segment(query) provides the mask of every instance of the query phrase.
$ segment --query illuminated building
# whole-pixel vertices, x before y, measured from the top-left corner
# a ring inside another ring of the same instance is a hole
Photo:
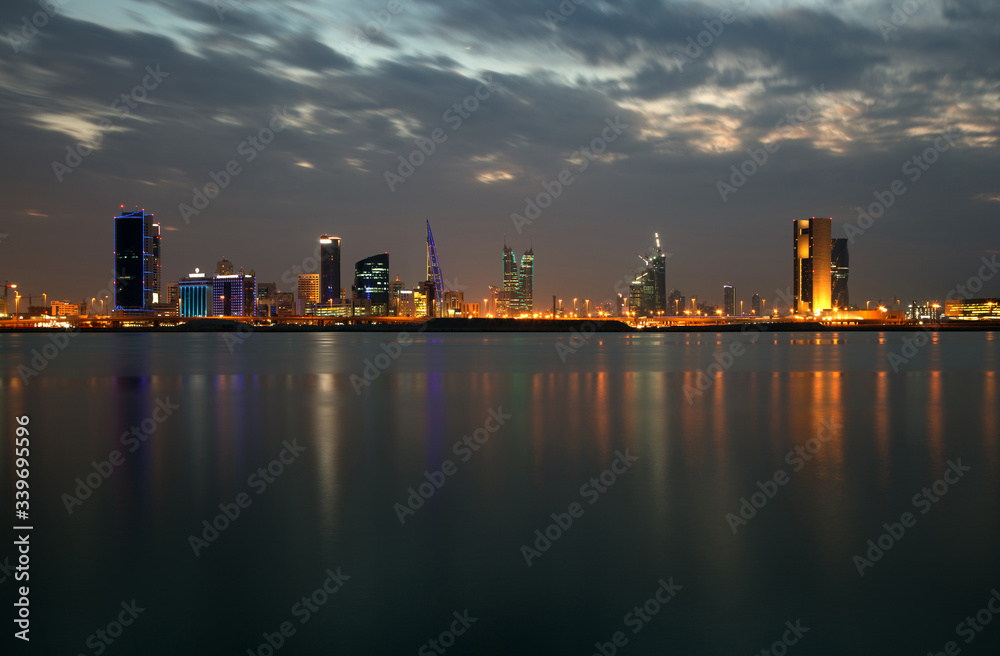
[[[163,300],[161,293],[161,236],[159,223],[152,223],[152,283],[151,287],[154,304]]]
[[[396,316],[403,317],[412,317],[416,316],[416,309],[414,301],[415,292],[411,290],[407,290],[403,289],[398,292],[396,304]]]
[[[179,316],[184,317],[206,317],[211,315],[212,282],[197,267],[194,272],[178,282],[179,294]]]
[[[224,256],[223,259],[217,262],[216,275],[233,275],[234,271],[233,264],[227,259]]]
[[[517,313],[518,305],[520,279],[516,260],[512,250],[504,243],[503,252],[503,285],[498,303],[497,316],[507,316]]]
[[[735,306],[736,302],[735,297],[735,288],[729,284],[723,286],[723,314],[727,316],[735,316],[736,314]]]
[[[254,271],[246,275],[242,271],[238,274],[226,275],[215,275],[212,280],[212,316],[254,316],[257,312],[257,289]]]
[[[427,301],[428,297],[426,291],[426,286],[422,286],[413,289],[411,293],[412,294],[413,314],[414,317],[424,317],[428,316],[428,305]]]
[[[355,266],[355,282],[353,288],[353,298],[368,300],[371,304],[371,314],[375,316],[388,316],[390,290],[389,279],[389,253],[381,253],[358,261]]]
[[[481,317],[481,304],[477,302],[478,303],[463,303],[461,307],[461,316],[467,318]]]
[[[685,298],[679,290],[672,290],[667,299],[667,305],[666,314],[675,316],[682,315],[685,308]]]
[[[430,226],[429,221],[426,221],[427,245],[427,276],[426,280],[432,283],[433,294],[428,297],[433,300],[431,316],[444,316],[443,306],[444,294],[443,278],[435,244]]]
[[[831,235],[832,218],[814,218],[793,221],[793,264],[794,268],[793,289],[796,312],[813,314],[825,310],[832,309],[832,273],[831,269],[832,243]]]
[[[319,238],[320,248],[320,303],[327,303],[333,300],[341,299],[341,282],[340,278],[341,260],[341,239],[324,234]]]
[[[832,240],[831,263],[831,290],[833,307],[845,309],[850,307],[848,286],[849,270],[849,262],[848,239],[840,238]]]
[[[945,316],[951,319],[962,320],[1000,320],[1000,298],[983,298],[981,299],[951,300],[945,300]]]
[[[298,315],[305,315],[308,307],[319,303],[320,295],[320,274],[298,274],[297,279],[297,283]]]
[[[453,317],[462,315],[462,307],[464,303],[464,292],[458,291],[447,291],[444,293],[443,310],[444,316]]]
[[[171,282],[167,284],[166,302],[173,302],[179,299],[180,295],[179,290],[179,284],[176,282]]]
[[[51,316],[75,316],[81,314],[81,306],[78,304],[74,304],[68,301],[51,301]]]
[[[666,313],[667,309],[667,296],[665,280],[665,256],[661,249],[659,236],[658,233],[654,233],[655,243],[655,250],[652,256],[648,261],[649,268],[652,276],[652,301],[649,308],[653,316]]]
[[[762,316],[762,304],[760,295],[756,293],[752,295],[751,302],[751,311],[754,316]]]
[[[153,215],[140,210],[135,212],[121,214],[114,219],[115,256],[114,269],[115,280],[113,304],[115,311],[150,311],[153,302],[154,264],[154,240]]]
[[[519,311],[531,314],[533,310],[533,276],[534,258],[533,249],[529,248],[521,257],[519,272]]]
[[[665,280],[665,256],[661,249],[659,236],[656,232],[654,246],[649,249],[651,254],[649,258],[639,255],[645,266],[636,276],[629,289],[629,311],[638,317],[648,317],[659,316],[667,313],[667,296]]]
[[[404,291],[405,287],[404,282],[400,280],[399,276],[397,275],[396,279],[390,283],[390,316],[410,316],[408,315],[401,315],[399,312],[399,302],[400,294]]]

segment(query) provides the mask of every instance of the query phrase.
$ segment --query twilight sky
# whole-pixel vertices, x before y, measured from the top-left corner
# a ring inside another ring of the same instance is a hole
[[[7,0],[0,5],[0,144],[0,277],[16,281],[24,292],[79,301],[105,287],[112,270],[112,218],[121,205],[151,210],[164,226],[163,278],[174,281],[197,266],[211,271],[222,256],[287,290],[282,276],[303,263],[324,231],[343,238],[342,281],[349,287],[355,261],[388,250],[392,270],[411,287],[424,277],[424,218],[432,223],[445,279],[477,301],[500,279],[503,235],[518,254],[534,246],[536,308],[550,306],[552,295],[609,300],[659,231],[667,253],[667,286],[721,304],[723,283],[732,282],[741,300],[791,285],[791,219],[832,215],[835,237],[859,222],[859,209],[878,204],[851,244],[851,300],[940,297],[978,272],[983,258],[1000,253],[1000,3],[989,0],[716,0],[703,2],[508,0],[357,0],[349,2],[230,0],[53,0],[49,18],[35,1]],[[239,173],[187,223],[182,208],[232,160]],[[511,217],[560,177],[571,182],[520,233]],[[270,124],[276,110],[287,116],[269,144],[248,142]],[[419,146],[435,150],[410,172],[399,163]],[[1000,295],[1000,275],[980,295]]]

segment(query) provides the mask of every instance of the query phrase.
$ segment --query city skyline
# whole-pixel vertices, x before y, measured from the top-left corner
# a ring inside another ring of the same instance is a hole
[[[851,239],[859,299],[940,297],[1000,245],[994,219],[1000,195],[996,182],[999,91],[987,54],[998,48],[983,17],[996,17],[997,8],[926,5],[902,26],[891,23],[892,2],[690,2],[630,7],[624,20],[607,22],[589,2],[551,22],[542,3],[498,11],[488,3],[451,16],[432,3],[407,2],[367,41],[354,38],[372,17],[367,9],[337,4],[277,14],[251,3],[225,4],[225,12],[131,2],[134,15],[100,0],[66,4],[37,34],[0,54],[8,95],[0,107],[0,129],[17,159],[7,162],[0,183],[8,202],[0,214],[4,276],[36,290],[79,300],[104,285],[107,270],[102,207],[139,202],[156,213],[174,253],[164,259],[163,279],[177,279],[225,252],[255,265],[260,279],[274,279],[301,259],[301,245],[326,231],[349,243],[353,259],[388,250],[405,278],[421,269],[422,254],[408,249],[427,216],[435,223],[449,278],[483,291],[496,280],[485,266],[503,233],[518,252],[532,244],[548,255],[534,295],[601,298],[627,273],[636,245],[658,231],[669,246],[671,286],[708,298],[726,282],[765,294],[788,279],[779,219],[831,215],[841,227],[832,237]],[[72,230],[81,257],[38,268],[33,250],[47,234]],[[0,8],[2,33],[16,35],[34,3],[21,2]],[[414,169],[390,190],[384,174],[403,168],[401,157]],[[793,37],[791,51],[770,46],[774,32]],[[920,45],[930,40],[948,50],[949,58],[935,57]],[[34,78],[39,67],[52,70],[44,81]],[[273,46],[248,35],[271,34]],[[439,38],[441,20],[453,36]]]

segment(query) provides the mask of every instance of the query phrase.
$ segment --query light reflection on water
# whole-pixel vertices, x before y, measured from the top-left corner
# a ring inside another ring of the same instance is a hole
[[[621,628],[621,618],[659,577],[674,576],[686,586],[673,608],[648,625],[634,643],[704,653],[759,652],[786,619],[809,616],[814,653],[840,654],[886,639],[914,653],[934,648],[960,617],[951,605],[975,607],[979,593],[1000,582],[997,479],[1000,399],[993,334],[936,335],[900,373],[893,372],[887,355],[903,346],[899,333],[767,334],[753,345],[745,334],[595,335],[562,363],[554,346],[559,335],[421,335],[359,395],[352,381],[392,335],[252,335],[230,353],[221,335],[84,335],[26,385],[17,373],[46,338],[8,335],[0,345],[4,426],[26,412],[35,430],[33,476],[38,475],[39,566],[49,573],[40,586],[39,612],[60,620],[66,631],[41,638],[52,649],[75,650],[121,599],[143,595],[163,618],[133,638],[141,653],[167,653],[171,626],[187,625],[201,634],[205,653],[242,652],[284,619],[293,600],[317,586],[319,572],[339,565],[358,576],[322,622],[303,627],[289,654],[336,647],[361,653],[416,651],[452,610],[475,606],[485,619],[464,645],[481,653],[514,653],[527,642],[535,653],[585,652]],[[941,476],[949,460],[961,457],[974,469],[866,578],[858,577],[850,558],[910,505],[912,495]],[[533,567],[527,569],[518,548],[580,496],[579,488],[626,449],[640,458]],[[298,439],[307,449],[198,559],[193,557],[186,538],[247,487],[248,476],[277,456],[284,441]],[[180,406],[79,509],[67,516],[60,497],[121,443],[120,435],[151,416],[160,398]],[[392,507],[450,458],[459,471],[401,527]],[[735,536],[723,519],[782,468],[792,480]],[[512,419],[465,463],[452,450],[454,443],[483,425],[491,407],[511,413]],[[785,455],[817,434],[824,421],[844,426],[794,473]],[[722,370],[708,368],[738,340],[747,351]],[[934,599],[915,598],[914,589],[934,591]],[[390,631],[379,618],[396,617]]]

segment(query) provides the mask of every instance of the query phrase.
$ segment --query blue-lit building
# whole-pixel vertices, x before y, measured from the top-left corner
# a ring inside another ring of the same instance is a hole
[[[354,299],[361,299],[371,301],[371,314],[377,316],[388,316],[390,290],[389,271],[389,253],[382,253],[358,261],[355,266],[355,282],[353,288]]]
[[[113,306],[115,311],[152,311],[158,266],[159,246],[159,226],[153,224],[153,215],[140,210],[135,212],[124,213],[114,218],[114,297]]]
[[[326,303],[341,299],[341,278],[340,274],[341,260],[341,239],[324,234],[320,238],[320,303]]]
[[[215,275],[212,279],[212,316],[255,316],[257,312],[257,286],[254,271],[246,275],[242,271],[238,274],[226,275]]]
[[[196,268],[194,273],[179,281],[179,317],[205,317],[210,316],[213,282],[202,272]]]

